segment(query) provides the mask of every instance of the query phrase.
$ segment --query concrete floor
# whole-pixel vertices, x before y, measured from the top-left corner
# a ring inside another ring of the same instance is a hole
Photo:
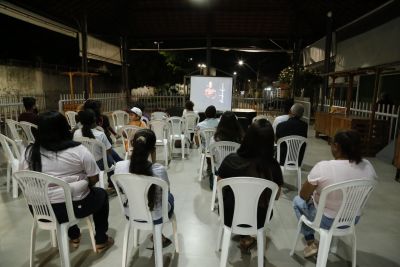
[[[193,150],[189,159],[183,160],[178,158],[171,161],[168,172],[171,183],[171,191],[175,197],[175,213],[177,218],[179,239],[181,252],[175,255],[173,245],[164,249],[164,266],[194,267],[199,266],[219,266],[220,253],[215,251],[218,220],[217,214],[209,211],[211,192],[206,178],[200,184],[197,180],[200,159],[197,150]],[[379,176],[379,183],[369,200],[357,229],[357,266],[400,266],[400,184],[394,181],[395,167],[371,157],[371,160]],[[12,199],[5,187],[5,171],[4,156],[0,153],[0,263],[0,267],[20,267],[29,265],[29,238],[32,219],[26,207],[22,195],[17,199]],[[290,185],[283,189],[283,193],[276,203],[273,219],[267,230],[267,242],[265,266],[315,266],[316,258],[304,259],[302,255],[303,243],[299,242],[295,256],[289,257],[289,249],[293,241],[297,223],[290,203],[296,193],[295,185],[295,175],[285,175],[285,182]],[[81,246],[70,254],[72,265],[81,267],[92,266],[120,266],[121,262],[123,231],[125,222],[115,197],[110,200],[109,232],[115,239],[115,245],[103,254],[97,255],[91,249],[87,231],[83,228]],[[50,246],[49,234],[45,231],[38,231],[35,266],[60,266],[58,250]],[[321,159],[331,159],[330,148],[324,140],[313,138],[314,134],[310,130],[309,146],[306,153],[303,180],[312,166]],[[150,233],[146,232],[140,235],[141,244],[139,249],[130,249],[129,266],[154,266],[154,258],[150,249],[152,245],[148,237]],[[240,267],[249,266],[257,266],[257,253],[254,249],[250,255],[243,255],[238,248],[238,241],[233,240],[229,251],[228,266]],[[337,254],[329,256],[328,266],[350,266],[351,249],[348,237],[340,241]],[[171,236],[171,230],[167,226],[164,232],[167,236]]]

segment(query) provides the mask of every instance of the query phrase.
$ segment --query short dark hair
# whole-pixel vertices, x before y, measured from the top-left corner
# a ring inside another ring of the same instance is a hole
[[[206,118],[215,118],[216,116],[216,110],[215,106],[211,105],[207,107],[205,111],[205,114]]]
[[[24,106],[26,110],[32,109],[35,105],[36,103],[36,99],[33,97],[23,97],[22,101]]]
[[[342,152],[348,158],[350,162],[355,162],[356,164],[360,163],[362,159],[361,154],[361,139],[360,135],[357,131],[353,130],[340,130],[335,134],[333,142],[339,145]]]
[[[188,100],[185,104],[185,109],[189,111],[193,111],[194,103],[192,101]]]

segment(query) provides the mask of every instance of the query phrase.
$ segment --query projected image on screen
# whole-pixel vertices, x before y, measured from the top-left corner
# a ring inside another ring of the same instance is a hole
[[[214,105],[216,109],[222,111],[231,110],[232,92],[232,78],[226,77],[217,77],[195,76],[191,76],[191,83],[190,100],[194,102],[195,106],[195,110],[202,112],[210,105]]]

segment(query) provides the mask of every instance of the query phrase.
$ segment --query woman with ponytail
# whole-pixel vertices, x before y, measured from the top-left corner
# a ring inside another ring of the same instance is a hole
[[[116,162],[122,159],[118,157],[113,157],[113,154],[116,154],[106,136],[103,132],[97,129],[96,118],[95,112],[91,109],[87,109],[78,113],[79,120],[82,125],[82,128],[76,130],[73,135],[74,139],[81,137],[85,137],[95,139],[103,143],[106,148],[107,152],[107,160],[108,166],[112,166]],[[101,170],[104,170],[103,156],[101,148],[99,148],[95,151],[94,156],[97,164]],[[113,188],[113,185],[110,179],[108,181],[109,188]],[[114,173],[110,171],[108,177],[111,177]]]
[[[361,141],[359,133],[353,130],[344,130],[336,133],[331,144],[331,152],[335,160],[321,161],[314,166],[310,172],[307,180],[303,185],[299,195],[294,198],[293,204],[296,215],[299,219],[304,214],[310,221],[314,220],[319,199],[321,193],[324,188],[330,185],[356,179],[375,179],[377,176],[373,167],[368,160],[362,159],[361,152]],[[342,201],[341,193],[333,192],[327,196],[324,214],[322,218],[320,227],[329,230],[335,218]],[[314,235],[314,231],[310,228],[303,225],[302,232],[305,238],[307,245],[304,250],[305,257],[309,257],[315,255],[318,251],[318,246],[315,242]],[[356,217],[357,224],[359,217]]]
[[[149,157],[155,150],[156,137],[153,131],[149,129],[142,129],[137,131],[133,138],[132,142],[133,152],[130,160],[121,161],[116,164],[115,170],[115,174],[130,173],[151,176],[160,178],[169,184],[168,174],[164,166],[158,163],[153,163],[148,160]],[[152,185],[148,193],[148,204],[153,216],[153,223],[158,224],[162,223],[162,212],[161,210],[162,192],[160,188]],[[173,214],[174,206],[174,200],[173,196],[169,191],[168,200],[168,214],[170,218]],[[163,247],[168,245],[172,242],[163,236]]]
[[[38,119],[38,128],[35,143],[28,146],[26,150],[22,155],[20,166],[20,170],[31,170],[48,174],[67,182],[71,188],[75,217],[82,218],[92,214],[95,226],[95,233],[96,247],[98,252],[102,251],[113,244],[113,239],[107,236],[108,225],[109,205],[107,193],[104,189],[93,187],[98,180],[99,169],[92,154],[81,144],[72,140],[72,135],[67,120],[61,113],[54,111],[39,114]],[[65,202],[63,190],[58,187],[49,187],[49,198],[58,221],[62,223],[66,222],[68,218],[67,212],[65,206]],[[80,241],[80,231],[76,224],[68,229],[68,234],[72,247],[78,248]]]
[[[276,197],[277,199],[280,194],[280,188],[283,184],[283,179],[281,169],[278,163],[274,157],[274,132],[271,124],[266,119],[256,120],[248,129],[237,152],[229,155],[224,159],[218,171],[218,179],[222,179],[241,176],[246,176],[266,179],[274,182],[280,187]],[[224,207],[224,224],[230,226],[232,222],[235,204],[235,201],[232,189],[226,187],[223,191]],[[265,220],[271,194],[271,190],[265,190],[261,195],[258,206],[257,219],[257,224],[258,228],[264,227]],[[240,247],[242,251],[249,253],[249,250],[256,245],[256,238],[249,236],[242,236],[240,240]]]

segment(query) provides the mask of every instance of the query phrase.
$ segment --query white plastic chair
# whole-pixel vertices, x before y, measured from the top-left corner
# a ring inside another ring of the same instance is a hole
[[[155,133],[156,139],[156,146],[161,146],[164,148],[164,152],[165,166],[168,166],[169,159],[170,157],[169,150],[168,135],[169,137],[168,129],[168,125],[166,121],[164,120],[151,120],[149,123],[149,128]]]
[[[18,187],[17,183],[14,178],[13,174],[17,171],[18,171],[20,158],[20,152],[17,143],[13,140],[2,134],[0,134],[0,140],[1,146],[2,146],[5,153],[5,157],[7,158],[7,192],[11,191],[10,190],[10,186],[11,182],[12,179],[12,192],[13,198],[17,198],[18,196]]]
[[[202,179],[203,170],[206,157],[211,158],[211,156],[209,152],[209,147],[211,139],[214,135],[216,131],[216,128],[206,128],[201,130],[198,133],[198,138],[200,142],[200,144],[199,148],[201,152],[200,168],[199,172],[199,176],[198,180],[201,181]]]
[[[212,171],[214,178],[213,189],[211,203],[211,211],[213,211],[215,202],[217,189],[216,185],[217,183],[217,179],[216,170],[218,170],[222,162],[225,158],[227,156],[232,153],[236,152],[240,146],[240,144],[238,143],[227,141],[220,141],[209,145],[209,152],[211,156],[211,161]]]
[[[24,146],[22,142],[22,139],[19,133],[19,130],[22,128],[19,126],[19,122],[11,119],[6,119],[5,121],[9,131],[8,137],[9,137],[15,141],[18,146],[20,152],[22,152],[24,148]]]
[[[67,120],[69,125],[70,125],[71,129],[75,128],[76,124],[76,117],[78,113],[74,111],[66,111],[65,114],[65,116]]]
[[[112,113],[113,126],[116,132],[119,133],[120,129],[121,128],[129,123],[129,114],[126,112],[121,110],[117,110],[113,112]]]
[[[194,138],[195,129],[200,119],[198,114],[194,112],[188,112],[190,113],[185,113],[182,118],[183,118],[185,127],[184,129],[184,133],[187,139],[190,140],[191,143],[193,143],[193,138],[191,138],[191,135],[192,133]]]
[[[111,177],[118,195],[123,216],[128,220],[125,226],[123,245],[122,263],[122,267],[127,266],[128,242],[131,228],[134,228],[134,247],[137,247],[138,243],[138,230],[151,230],[153,233],[155,261],[155,267],[163,267],[162,244],[162,229],[164,224],[168,223],[172,223],[175,246],[175,250],[178,254],[179,252],[176,218],[174,214],[169,220],[168,213],[168,193],[169,187],[166,181],[156,177],[132,174],[116,174]],[[162,188],[162,224],[153,224],[152,214],[148,206],[148,191],[153,184]],[[124,205],[128,200],[128,206],[127,211]]]
[[[328,186],[322,190],[319,200],[316,215],[314,221],[309,221],[303,214],[300,218],[298,224],[296,237],[289,255],[293,256],[295,248],[300,236],[301,228],[303,223],[318,232],[320,237],[316,267],[321,267],[326,266],[328,256],[332,239],[333,236],[338,236],[352,235],[352,241],[353,245],[352,250],[352,266],[356,267],[356,246],[355,223],[356,217],[359,216],[361,210],[364,206],[369,196],[376,184],[375,180],[358,179],[339,183]],[[320,228],[321,219],[324,213],[326,198],[329,193],[342,194],[342,202],[330,229],[327,230]]]
[[[252,119],[252,123],[253,123],[258,120],[263,119],[267,120],[268,121],[269,121],[268,118],[268,116],[264,115],[258,115]]]
[[[99,185],[101,188],[105,188],[104,177],[104,173],[105,173],[107,177],[109,172],[114,170],[115,166],[113,164],[110,168],[108,165],[107,158],[107,151],[105,145],[101,142],[97,140],[92,138],[82,137],[78,137],[73,140],[79,142],[83,145],[90,151],[97,161],[100,159],[96,159],[96,155],[101,153],[103,162],[104,170],[100,171],[99,176]]]
[[[27,140],[26,140],[28,144],[34,143],[35,142],[35,138],[32,131],[33,128],[37,129],[38,128],[37,125],[33,124],[29,122],[24,121],[20,121],[19,124],[19,125],[22,129],[24,133]]]
[[[175,146],[175,142],[178,140],[181,141],[181,149],[182,159],[186,158],[185,157],[185,146],[188,145],[185,141],[186,141],[184,133],[184,122],[182,118],[174,116],[167,119],[167,122],[169,126],[169,131],[170,137],[169,135],[169,140],[171,147],[171,153],[174,153]]]
[[[277,144],[277,157],[278,163],[280,160],[280,153],[282,143],[286,143],[287,147],[287,151],[285,161],[283,166],[281,166],[282,174],[284,174],[285,170],[293,171],[297,171],[297,184],[298,192],[299,194],[302,185],[301,180],[301,165],[298,164],[300,152],[302,145],[306,144],[307,147],[307,139],[301,136],[291,135],[278,139]],[[303,160],[302,164],[305,161]]]
[[[121,134],[123,142],[123,144],[125,152],[125,160],[127,160],[131,154],[132,152],[132,147],[131,142],[136,132],[142,129],[141,127],[132,125],[126,125],[121,127]]]
[[[169,117],[167,113],[163,112],[154,112],[152,113],[151,114],[151,120],[165,120]]]
[[[37,228],[51,231],[52,237],[52,245],[55,246],[55,241],[54,230],[56,233],[59,249],[61,262],[61,266],[66,267],[70,267],[69,250],[69,242],[67,234],[69,227],[78,223],[79,219],[75,217],[72,201],[72,197],[70,187],[67,183],[60,179],[46,174],[32,171],[20,171],[15,173],[15,178],[18,182],[21,188],[27,202],[27,204],[31,206],[33,214],[33,222],[31,232],[30,265],[30,267],[34,266],[35,241]],[[62,224],[58,223],[48,196],[48,189],[50,185],[60,187],[64,190],[65,203],[68,216],[68,221]],[[93,250],[96,251],[94,236],[92,216],[85,217],[89,230]]]
[[[232,233],[240,235],[257,235],[258,263],[258,267],[264,267],[264,255],[265,247],[264,245],[265,227],[269,222],[275,199],[279,188],[277,184],[271,181],[265,179],[250,177],[233,177],[231,178],[223,179],[218,182],[217,189],[219,201],[219,205],[221,225],[218,236],[217,245],[217,249],[220,250],[221,240],[221,234],[223,234],[220,267],[225,267],[227,263],[228,257],[230,238]],[[234,212],[231,227],[226,226],[224,223],[224,210],[222,190],[228,185],[233,191],[235,202]],[[257,229],[257,215],[258,203],[261,195],[265,189],[270,189],[271,191],[264,227]]]

